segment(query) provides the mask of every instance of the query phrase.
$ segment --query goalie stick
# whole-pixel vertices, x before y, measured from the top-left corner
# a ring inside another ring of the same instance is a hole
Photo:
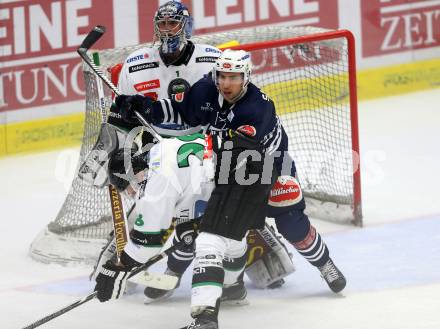
[[[77,307],[93,299],[97,296],[97,292],[95,291],[88,295],[78,300],[73,303],[66,306],[61,309],[42,318],[22,328],[23,329],[31,329],[39,327],[43,324],[48,322],[61,315],[68,312]],[[129,278],[133,277],[139,273],[146,270],[148,268],[162,259],[166,257],[178,248],[184,245],[190,245],[193,241],[182,241],[165,250],[159,254],[155,255],[142,265],[136,268],[130,273]]]

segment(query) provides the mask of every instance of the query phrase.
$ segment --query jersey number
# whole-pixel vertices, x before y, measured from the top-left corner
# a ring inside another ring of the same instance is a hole
[[[195,155],[201,161],[203,161],[204,148],[204,144],[198,143],[193,141],[200,139],[204,141],[204,135],[197,133],[191,135],[181,136],[177,138],[182,141],[187,142],[180,147],[177,152],[177,163],[179,168],[189,167],[189,155]]]

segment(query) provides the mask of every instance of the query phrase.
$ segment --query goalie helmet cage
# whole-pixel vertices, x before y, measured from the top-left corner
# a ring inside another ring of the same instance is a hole
[[[193,37],[193,43],[215,45],[235,41],[240,45],[231,48],[242,49],[251,52],[253,71],[251,81],[259,87],[273,100],[289,139],[289,152],[295,161],[297,172],[307,203],[306,213],[312,217],[340,223],[350,223],[361,226],[362,221],[356,86],[355,51],[353,34],[346,30],[333,31],[314,27],[282,26],[272,26],[247,29]],[[30,255],[37,260],[50,263],[56,262],[65,264],[70,262],[93,263],[112,230],[111,209],[107,188],[91,187],[76,176],[73,181],[68,195],[57,216],[35,239],[30,248]],[[85,125],[79,161],[80,165],[96,141],[101,123],[100,107],[97,89],[97,78],[88,66],[83,66],[86,90],[86,104]],[[100,67],[105,73],[115,65],[123,62],[130,53],[139,48],[153,45],[144,44],[136,46],[99,51]],[[111,103],[111,91],[105,87],[107,109]],[[125,210],[132,206],[126,199]]]

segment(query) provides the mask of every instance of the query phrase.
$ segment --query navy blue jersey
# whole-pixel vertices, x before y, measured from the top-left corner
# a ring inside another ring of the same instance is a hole
[[[194,84],[189,91],[180,102],[168,99],[158,101],[153,106],[153,111],[156,123],[171,123],[184,122],[188,125],[194,127],[200,126],[214,134],[221,134],[228,129],[237,130],[243,130],[261,142],[267,153],[271,154],[276,150],[282,151],[287,150],[287,136],[276,113],[274,104],[261,90],[251,83],[249,83],[247,93],[234,104],[230,105],[224,100],[210,76],[206,76]]]

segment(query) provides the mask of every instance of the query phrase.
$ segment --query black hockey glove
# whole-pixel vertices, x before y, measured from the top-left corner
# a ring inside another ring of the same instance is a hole
[[[96,284],[94,289],[97,293],[97,297],[100,302],[105,302],[112,299],[116,299],[120,298],[123,294],[125,290],[127,280],[133,266],[116,265],[112,260],[108,260],[106,264],[104,264],[96,278]]]
[[[115,102],[120,114],[121,114],[123,120],[128,123],[133,124],[142,125],[137,116],[134,112],[137,112],[149,123],[153,122],[152,109],[152,105],[154,101],[148,96],[136,95],[121,95],[116,97]]]

